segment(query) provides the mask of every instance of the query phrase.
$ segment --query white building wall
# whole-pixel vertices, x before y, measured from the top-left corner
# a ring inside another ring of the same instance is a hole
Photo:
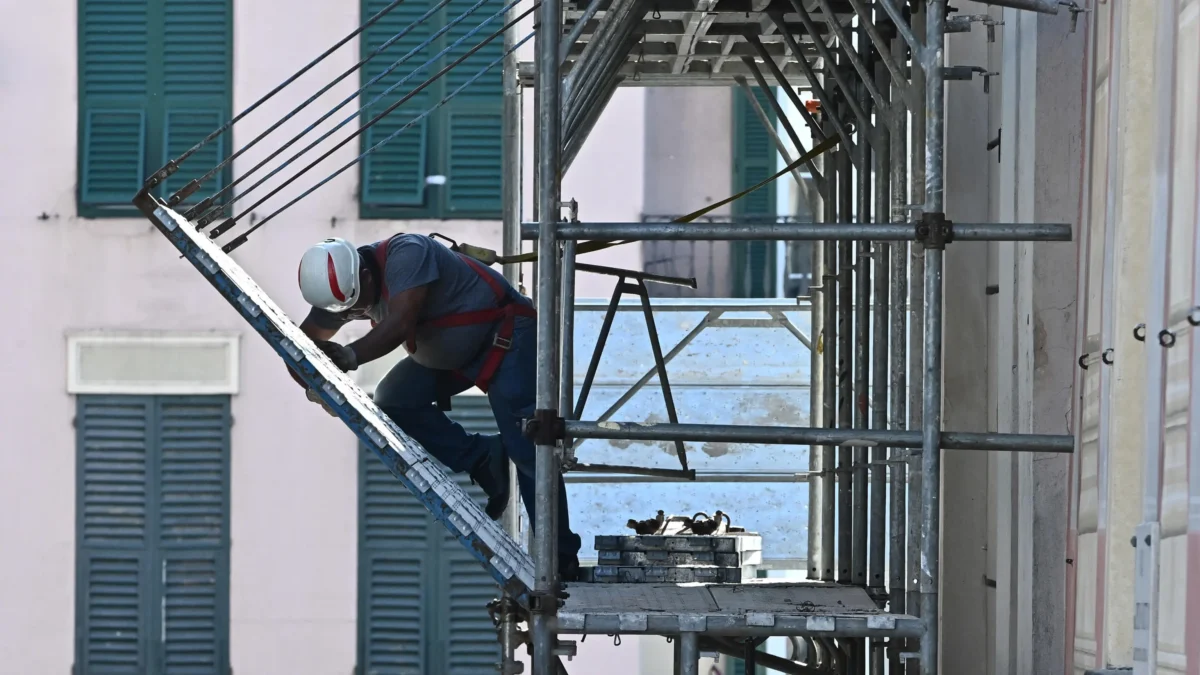
[[[75,655],[75,466],[74,399],[67,392],[67,334],[79,331],[227,332],[241,335],[240,392],[233,398],[232,461],[231,658],[234,671],[262,675],[350,673],[356,661],[356,444],[344,427],[312,406],[286,375],[278,358],[144,219],[87,220],[75,217],[77,68],[75,1],[53,0],[30,7],[6,2],[0,45],[4,68],[0,101],[0,155],[6,160],[0,187],[0,242],[7,254],[0,281],[9,291],[0,305],[17,327],[0,363],[6,384],[0,397],[0,542],[0,671],[33,675],[69,673]],[[364,242],[406,227],[500,248],[499,223],[358,221],[356,171],[349,170],[257,234],[234,255],[297,321],[305,309],[295,287],[295,264],[306,245],[330,234]],[[234,108],[240,110],[359,24],[358,3],[316,3],[299,10],[283,0],[234,1]],[[642,93],[632,90],[616,96],[564,184],[564,198],[576,197],[587,217],[630,221],[641,214]],[[234,140],[243,142],[359,59],[357,43],[350,43],[236,128]],[[629,246],[591,257],[597,262],[640,268],[640,248]],[[357,89],[352,75],[311,107],[320,112]],[[358,143],[353,141],[310,174],[315,178],[356,156]],[[607,295],[610,281],[581,275],[579,296]],[[257,148],[235,164],[241,172],[265,155]],[[275,133],[297,130],[298,121]]]

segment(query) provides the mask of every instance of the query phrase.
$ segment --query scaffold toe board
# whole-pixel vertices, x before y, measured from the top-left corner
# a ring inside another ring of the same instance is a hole
[[[534,582],[533,563],[529,556],[444,472],[422,446],[402,432],[346,373],[340,371],[238,264],[180,214],[142,192],[133,202],[239,313],[306,382],[367,447],[371,448],[391,471],[490,573],[502,588],[522,603]],[[282,367],[279,376],[287,376]]]
[[[740,584],[654,584],[640,583],[566,584],[567,599],[558,612],[558,628],[562,633],[585,634],[608,634],[621,633],[671,635],[687,632],[733,635],[805,635],[835,637],[919,637],[922,630],[920,619],[909,615],[887,613],[871,600],[864,588],[830,583],[761,580]]]

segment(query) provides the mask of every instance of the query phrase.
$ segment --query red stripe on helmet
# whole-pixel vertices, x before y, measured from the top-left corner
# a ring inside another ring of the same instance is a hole
[[[327,253],[327,266],[331,292],[338,301],[345,302],[346,299],[344,294],[341,290],[337,280],[335,265],[332,255]]]

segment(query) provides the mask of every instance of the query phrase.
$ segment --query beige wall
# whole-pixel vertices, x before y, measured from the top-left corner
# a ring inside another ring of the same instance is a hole
[[[1075,569],[1073,661],[1076,671],[1107,664],[1131,665],[1137,660],[1135,618],[1137,603],[1145,603],[1155,632],[1146,655],[1162,673],[1193,673],[1200,669],[1200,549],[1200,522],[1186,510],[1200,493],[1200,445],[1191,441],[1192,431],[1195,333],[1187,329],[1186,312],[1196,304],[1195,247],[1198,150],[1197,79],[1200,64],[1200,3],[1190,0],[1155,2],[1101,3],[1094,28],[1096,46],[1088,209],[1087,275],[1081,282],[1087,302],[1081,353],[1113,349],[1113,366],[1092,365],[1083,377],[1083,447],[1076,470],[1078,527],[1078,561]],[[1158,527],[1157,558],[1148,557],[1143,537],[1138,537],[1137,563],[1129,541],[1138,527]],[[1158,345],[1157,333],[1165,327],[1179,334],[1177,346],[1168,350]],[[1140,573],[1157,582],[1140,595],[1134,581]],[[1143,322],[1148,329],[1145,343],[1134,340],[1132,329]]]
[[[73,398],[66,393],[66,333],[84,329],[242,332],[240,393],[233,398],[231,652],[234,671],[259,675],[350,673],[355,661],[356,581],[356,477],[354,440],[341,424],[316,411],[284,374],[278,358],[144,220],[84,220],[75,217],[76,131],[76,2],[53,0],[31,9],[11,3],[0,37],[5,64],[0,110],[0,154],[6,162],[0,187],[0,241],[9,255],[0,269],[0,283],[10,290],[1,306],[17,327],[0,363],[7,382],[0,395],[0,520],[0,671],[36,675],[69,673],[74,656],[75,447]],[[235,4],[235,109],[244,107],[358,24],[357,3],[316,3],[300,11],[278,0],[238,0]],[[295,264],[304,248],[318,238],[334,235],[362,241],[386,235],[400,224],[357,221],[356,172],[352,169],[255,236],[235,256],[285,309],[297,318],[304,309],[295,288]],[[641,92],[622,92],[613,102],[566,181],[563,196],[577,198],[590,218],[635,219],[641,210]],[[358,59],[356,46],[349,45],[237,127],[235,138],[243,141]],[[498,248],[499,223],[437,223],[406,223],[417,232],[436,231]],[[629,247],[593,256],[595,262],[640,267],[639,248]],[[352,76],[312,107],[320,111],[356,89]],[[580,277],[579,296],[606,295],[609,281]],[[353,142],[312,173],[352,159],[358,145]],[[263,155],[256,149],[236,164],[242,171]]]

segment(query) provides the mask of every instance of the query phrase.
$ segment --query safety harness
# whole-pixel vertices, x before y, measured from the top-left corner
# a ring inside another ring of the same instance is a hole
[[[452,251],[458,256],[487,284],[494,294],[497,307],[486,309],[439,316],[420,323],[417,328],[435,327],[442,328],[501,322],[477,376],[472,383],[486,394],[491,381],[511,346],[516,316],[536,317],[536,309],[514,301],[501,284],[487,272],[486,268],[478,261],[457,251]],[[374,258],[380,272],[381,302],[387,302],[388,292],[383,279],[391,237],[378,245],[374,252]],[[406,344],[408,351],[415,354],[418,349],[414,337],[410,337]],[[454,374],[468,381],[472,381],[463,373],[455,369]]]

